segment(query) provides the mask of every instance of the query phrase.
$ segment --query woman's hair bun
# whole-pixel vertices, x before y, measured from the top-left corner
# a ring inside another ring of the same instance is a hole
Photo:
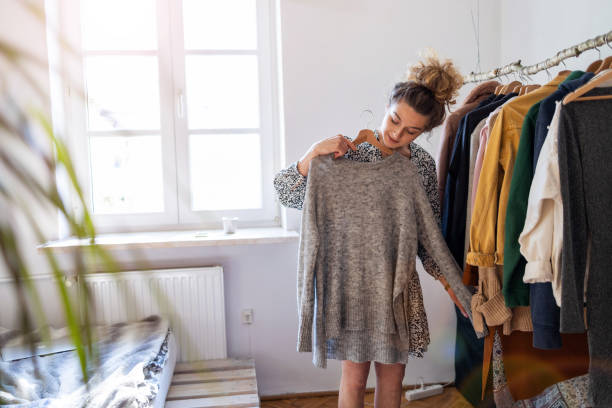
[[[429,49],[422,55],[423,60],[409,67],[405,80],[412,81],[429,89],[433,94],[436,100],[444,105],[448,105],[456,103],[455,99],[458,94],[458,90],[463,84],[463,77],[455,67],[451,60],[440,61],[434,50]]]

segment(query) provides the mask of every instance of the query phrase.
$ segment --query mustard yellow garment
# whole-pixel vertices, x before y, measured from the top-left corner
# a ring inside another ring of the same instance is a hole
[[[570,72],[562,73],[545,85],[527,94],[514,98],[503,106],[492,128],[487,145],[477,189],[470,227],[470,249],[468,253],[466,262],[471,265],[486,266],[503,265],[504,234],[507,204],[514,164],[519,142],[523,121],[530,107],[554,92]]]

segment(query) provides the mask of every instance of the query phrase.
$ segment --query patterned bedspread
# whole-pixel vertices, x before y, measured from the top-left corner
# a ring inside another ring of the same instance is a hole
[[[158,391],[159,376],[167,357],[168,322],[155,315],[138,322],[118,324],[96,328],[97,340],[95,344],[98,355],[97,362],[91,361],[89,367],[90,377],[88,382],[84,384],[76,351],[68,351],[45,356],[38,356],[10,362],[0,361],[0,405],[18,408],[60,407],[64,408],[77,407],[150,407]]]

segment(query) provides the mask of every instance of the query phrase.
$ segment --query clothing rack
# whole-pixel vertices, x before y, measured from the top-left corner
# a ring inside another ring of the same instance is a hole
[[[579,56],[583,52],[606,44],[611,48],[610,43],[612,40],[612,30],[607,33],[601,35],[560,51],[553,57],[549,58],[542,62],[527,66],[522,66],[520,60],[486,72],[475,73],[473,72],[464,77],[464,84],[474,82],[478,82],[495,78],[513,73],[517,73],[522,78],[550,68],[557,65],[566,59]]]

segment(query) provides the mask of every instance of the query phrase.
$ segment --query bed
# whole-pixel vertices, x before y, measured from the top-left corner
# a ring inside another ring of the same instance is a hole
[[[61,407],[146,407],[163,408],[175,367],[178,349],[176,340],[166,320],[155,315],[137,322],[117,324],[95,328],[98,363],[90,360],[89,373],[89,380],[84,384],[76,350],[64,351],[46,355],[37,355],[12,361],[0,361],[0,405],[15,408]],[[4,344],[7,338],[5,333]]]

